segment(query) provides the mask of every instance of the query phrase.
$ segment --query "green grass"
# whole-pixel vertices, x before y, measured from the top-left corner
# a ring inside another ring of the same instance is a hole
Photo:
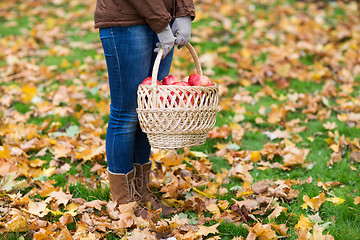
[[[69,189],[71,194],[73,194],[73,198],[82,198],[86,200],[87,201],[99,200],[108,201],[110,200],[110,189],[108,188],[104,188],[98,187],[94,189],[92,186],[83,184],[83,183],[78,182],[78,183],[71,185],[70,185]]]

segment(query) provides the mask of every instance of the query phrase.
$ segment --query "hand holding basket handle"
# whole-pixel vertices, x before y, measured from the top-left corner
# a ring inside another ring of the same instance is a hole
[[[153,148],[166,149],[174,149],[201,145],[205,143],[208,132],[214,127],[218,110],[218,86],[189,86],[167,85],[157,85],[157,79],[160,62],[162,58],[163,50],[159,49],[153,68],[151,85],[139,85],[138,90],[138,106],[137,111],[141,130],[146,133],[150,144]],[[202,70],[196,53],[193,47],[189,43],[186,46],[194,60],[197,74],[202,75]]]
[[[163,50],[163,58],[171,51],[173,47],[175,42],[175,38],[169,25],[163,30],[163,31],[157,34],[159,41],[160,42],[156,43],[156,47],[154,50],[154,52],[159,52],[161,47]]]

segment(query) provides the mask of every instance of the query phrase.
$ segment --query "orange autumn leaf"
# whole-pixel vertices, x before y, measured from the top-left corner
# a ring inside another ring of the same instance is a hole
[[[356,205],[360,204],[360,196],[356,196],[354,199],[354,204]]]

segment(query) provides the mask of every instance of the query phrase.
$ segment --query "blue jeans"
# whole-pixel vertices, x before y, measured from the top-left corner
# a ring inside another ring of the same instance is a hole
[[[143,164],[149,162],[150,150],[151,149],[146,134],[142,132],[139,124],[136,110],[137,106],[137,89],[139,84],[147,77],[151,76],[154,62],[157,53],[154,53],[155,44],[158,42],[157,36],[148,25],[138,25],[136,26],[103,28],[99,30],[100,37],[103,48],[107,66],[111,99],[110,114],[106,136],[106,153],[108,166],[108,170],[112,173],[120,173],[125,174],[129,172],[133,169],[133,163]],[[169,74],[172,61],[173,49],[161,62],[158,74],[158,79],[160,80]]]

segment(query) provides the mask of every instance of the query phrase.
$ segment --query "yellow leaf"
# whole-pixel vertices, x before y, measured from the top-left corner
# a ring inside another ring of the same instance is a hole
[[[215,198],[215,195],[207,193],[197,189],[196,187],[193,187],[193,190],[202,195],[210,198]]]
[[[230,203],[226,200],[219,200],[219,207],[223,210],[227,209],[227,207],[228,207]]]
[[[333,144],[330,146],[330,150],[331,149],[335,152],[339,152],[340,148],[339,150],[339,145],[337,144]]]
[[[61,68],[69,68],[71,65],[68,60],[64,59],[62,59],[62,61],[60,65]]]
[[[198,151],[190,151],[191,155],[195,156],[196,157],[202,158],[203,157],[208,157],[208,155],[202,152]]]
[[[3,149],[2,151],[0,148],[0,158],[4,158],[6,159],[10,158],[10,152],[6,144],[5,146],[4,144]]]
[[[300,206],[302,209],[306,209],[308,206],[309,205],[305,203]]]
[[[251,151],[251,158],[250,158],[252,162],[256,162],[260,160],[261,158],[260,152],[258,151]]]
[[[12,215],[10,220],[6,222],[5,227],[6,227],[6,231],[11,232],[21,232],[26,231],[28,230],[28,226],[26,218],[22,214],[19,210],[15,209],[13,210],[12,210],[8,213]]]
[[[322,193],[315,197],[310,199],[308,195],[304,195],[303,198],[304,202],[313,209],[317,211],[318,211],[320,207],[325,201],[325,194],[323,191]]]
[[[341,204],[346,200],[340,197],[332,197],[325,200],[335,203],[333,204],[337,206]]]
[[[43,172],[39,175],[41,175],[49,177],[53,175],[53,173],[54,175],[56,171],[56,167],[50,167],[41,171]]]
[[[66,208],[67,212],[65,213],[69,213],[72,217],[73,215],[73,217],[77,215],[77,210],[79,206],[79,205],[73,202],[69,203],[67,206],[66,204]]]
[[[342,114],[338,114],[337,117],[339,121],[344,122],[348,120],[348,117],[346,113],[340,113]]]
[[[302,214],[300,217],[300,218],[298,222],[295,226],[296,229],[309,230],[310,230],[313,224],[309,219],[309,218],[306,217]]]
[[[21,100],[25,102],[30,102],[32,99],[37,93],[37,88],[35,86],[25,85],[22,89],[22,91]]]

